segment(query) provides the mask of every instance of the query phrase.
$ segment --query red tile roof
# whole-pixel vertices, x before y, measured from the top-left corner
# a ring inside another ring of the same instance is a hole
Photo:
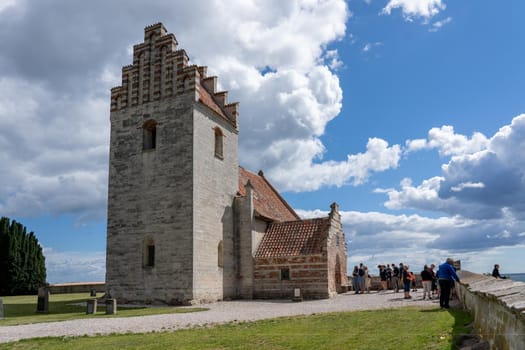
[[[223,110],[215,101],[211,94],[204,86],[205,85],[200,84],[199,93],[199,102],[200,102],[208,107],[214,111],[225,120],[229,122],[231,124],[233,124],[232,121],[228,118]]]
[[[327,216],[326,218],[321,218],[302,220],[274,223],[270,224],[255,254],[255,258],[280,257],[319,254],[323,253],[323,240],[327,235],[330,225],[330,220]]]
[[[254,192],[253,196],[254,208],[257,214],[272,221],[278,221],[276,222],[298,220],[300,218],[290,205],[286,202],[264,176],[261,171],[259,174],[255,174],[239,166],[239,193],[242,197],[246,195],[246,190],[245,186],[249,180],[251,184]]]

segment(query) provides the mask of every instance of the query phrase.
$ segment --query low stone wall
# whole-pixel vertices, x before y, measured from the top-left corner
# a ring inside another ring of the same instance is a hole
[[[79,293],[90,293],[93,289],[98,293],[105,293],[105,282],[85,282],[81,283],[76,283],[54,284],[49,284],[49,290],[51,294]]]
[[[525,283],[504,279],[496,279],[491,276],[480,275],[465,271],[459,271],[461,282],[456,288],[456,292],[464,307],[473,314],[475,330],[482,338],[489,341],[492,349],[504,350],[509,349],[525,349]]]

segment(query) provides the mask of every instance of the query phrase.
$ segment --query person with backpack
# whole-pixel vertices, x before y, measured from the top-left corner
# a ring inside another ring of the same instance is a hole
[[[404,290],[404,299],[411,299],[410,293],[410,289],[413,277],[413,275],[409,270],[409,265],[405,264],[404,266],[403,264],[403,270],[402,275]]]
[[[392,287],[392,269],[391,269],[389,264],[385,264],[387,265],[384,265],[386,270],[387,280],[387,289],[391,289]]]

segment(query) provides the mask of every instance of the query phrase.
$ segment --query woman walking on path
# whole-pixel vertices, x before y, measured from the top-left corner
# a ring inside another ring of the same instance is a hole
[[[404,288],[404,299],[409,299],[411,298],[410,293],[411,282],[412,276],[409,270],[409,265],[405,264],[404,266],[403,264],[403,271],[402,276]]]
[[[365,287],[366,293],[370,293],[371,281],[371,276],[370,278],[368,267],[365,265],[363,268],[365,272],[364,276],[365,280]]]
[[[429,299],[432,299],[431,291],[432,283],[432,275],[430,271],[430,268],[426,265],[424,265],[424,268],[421,272],[421,276],[423,287],[423,299],[424,301],[427,295]]]

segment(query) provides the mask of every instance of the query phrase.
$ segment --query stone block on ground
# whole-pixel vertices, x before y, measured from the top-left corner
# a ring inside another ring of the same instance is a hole
[[[106,314],[110,315],[115,314],[117,314],[117,300],[115,299],[107,299],[106,302]]]
[[[38,291],[37,308],[36,312],[39,313],[48,313],[49,309],[49,287],[47,284],[40,287],[39,287]]]
[[[96,314],[97,310],[97,299],[89,299],[87,300],[86,309],[86,314]]]

